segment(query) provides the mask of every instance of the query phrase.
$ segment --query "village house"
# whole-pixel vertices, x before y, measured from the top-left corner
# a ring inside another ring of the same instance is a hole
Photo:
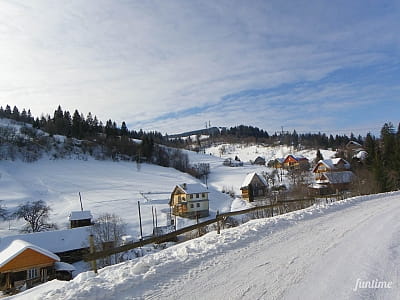
[[[31,233],[27,234],[21,234],[10,236],[6,236],[0,239],[0,248],[4,248],[9,245],[15,240],[21,240],[32,244],[56,254],[63,262],[73,263],[82,260],[83,256],[89,252],[89,243],[88,238],[91,231],[91,227],[87,226],[85,227],[81,227],[69,229],[49,231]]]
[[[261,165],[265,166],[266,162],[265,158],[264,158],[260,156],[258,156],[253,162],[253,164]]]
[[[245,178],[240,189],[241,189],[242,198],[250,202],[252,202],[258,200],[266,199],[267,194],[268,190],[268,184],[263,176],[256,174],[258,173],[252,172],[254,173],[249,173]]]
[[[283,167],[287,169],[293,170],[293,169],[297,170],[302,169],[308,169],[309,167],[309,162],[307,158],[301,155],[289,155],[284,159],[283,163]]]
[[[24,285],[28,288],[55,278],[55,263],[60,261],[59,257],[53,253],[45,249],[22,240],[14,240],[7,246],[1,249],[0,256],[0,282],[1,290],[13,290]]]
[[[243,162],[239,160],[235,160],[230,158],[228,158],[224,160],[223,165],[226,166],[235,167],[239,167],[243,166]]]
[[[355,176],[353,172],[350,170],[351,166],[349,162],[341,158],[335,158],[333,159],[320,160],[313,169],[312,173],[313,171],[315,177],[315,181],[310,187],[314,192],[316,194],[321,195],[330,194],[343,191],[348,189]]]
[[[176,185],[170,196],[170,200],[169,204],[172,208],[172,214],[178,216],[190,218],[203,217],[207,217],[209,214],[209,200],[208,196],[209,192],[206,186],[197,183],[193,184],[187,184],[185,183],[180,185]]]
[[[268,163],[268,167],[278,169],[283,168],[283,163],[285,159],[283,158],[276,158],[274,159],[269,161]]]

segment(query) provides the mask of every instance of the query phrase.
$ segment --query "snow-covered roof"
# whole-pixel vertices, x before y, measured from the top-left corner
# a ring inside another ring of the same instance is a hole
[[[329,172],[325,173],[325,175],[327,178],[329,182],[329,183],[334,184],[349,183],[353,181],[354,176],[353,172],[349,171],[340,171],[338,172]]]
[[[7,236],[0,239],[0,249],[5,248],[9,245],[16,240],[21,240],[38,246],[48,250],[54,253],[59,253],[83,248],[88,247],[88,237],[90,234],[90,225],[85,227],[81,227],[63,230],[49,231],[26,234],[23,234],[11,236]]]
[[[258,175],[256,172],[252,172],[252,173],[247,174],[243,182],[241,187],[246,187],[250,184],[253,179],[254,176],[257,176],[262,183],[266,186],[268,186],[268,184],[263,176]]]
[[[333,170],[337,169],[337,166],[340,161],[343,161],[343,165],[345,169],[350,169],[351,166],[350,163],[345,160],[341,158],[332,158],[334,159],[330,159],[320,160],[314,168],[313,171],[314,173],[318,167],[319,164],[321,163],[325,165],[328,169]]]
[[[4,248],[0,248],[1,249],[0,256],[0,267],[2,267],[23,252],[28,249],[30,249],[40,253],[53,259],[57,261],[61,261],[59,257],[53,253],[45,249],[38,246],[22,240],[16,239],[9,244]]]
[[[357,159],[363,160],[367,158],[368,154],[366,151],[362,150],[363,151],[359,151],[354,157],[359,158]]]
[[[202,184],[197,183],[189,184],[184,183],[177,186],[187,194],[204,193],[209,193],[207,187]]]
[[[56,262],[54,266],[54,269],[57,271],[65,271],[72,272],[76,270],[76,269],[73,265],[63,262]]]
[[[284,160],[284,161],[290,157],[291,157],[297,161],[305,160],[309,161],[308,160],[305,156],[301,155],[297,155],[289,154]]]
[[[69,220],[72,221],[81,220],[92,219],[93,217],[90,211],[73,211],[70,213]]]

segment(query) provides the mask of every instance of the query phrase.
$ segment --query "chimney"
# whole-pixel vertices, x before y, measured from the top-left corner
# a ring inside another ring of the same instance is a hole
[[[187,183],[183,183],[183,189],[187,190],[186,189],[187,185],[185,184]]]

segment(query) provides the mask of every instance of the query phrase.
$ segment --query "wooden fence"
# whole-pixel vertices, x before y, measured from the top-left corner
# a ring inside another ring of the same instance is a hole
[[[215,218],[211,219],[189,226],[182,228],[170,233],[160,236],[155,236],[150,238],[144,239],[114,248],[96,252],[93,246],[90,253],[84,256],[84,261],[92,262],[92,265],[95,266],[94,262],[98,259],[105,258],[115,254],[124,252],[150,244],[157,243],[161,243],[170,240],[175,239],[180,235],[195,230],[199,230],[204,227],[213,224],[217,223],[217,233],[220,233],[221,226],[227,219],[229,217],[259,212],[260,210],[268,212],[268,216],[272,216],[309,207],[315,203],[315,198],[310,198],[308,199],[294,200],[280,201],[274,204],[253,207],[248,209],[218,214],[218,211]],[[96,266],[92,268],[97,272]],[[260,217],[266,217],[264,215]]]

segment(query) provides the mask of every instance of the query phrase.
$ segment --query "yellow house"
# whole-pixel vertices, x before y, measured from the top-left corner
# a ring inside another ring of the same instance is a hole
[[[55,273],[54,266],[56,262],[60,261],[59,257],[53,253],[47,250],[22,240],[15,240],[0,252],[0,285],[2,290],[12,289],[26,283],[28,288],[38,283],[48,281],[46,280],[55,278]]]
[[[205,186],[201,184],[187,184],[185,183],[180,185],[176,185],[171,195],[169,204],[172,208],[172,213],[178,216],[190,218],[201,217],[205,217],[209,215],[209,200],[208,196],[209,192]]]

